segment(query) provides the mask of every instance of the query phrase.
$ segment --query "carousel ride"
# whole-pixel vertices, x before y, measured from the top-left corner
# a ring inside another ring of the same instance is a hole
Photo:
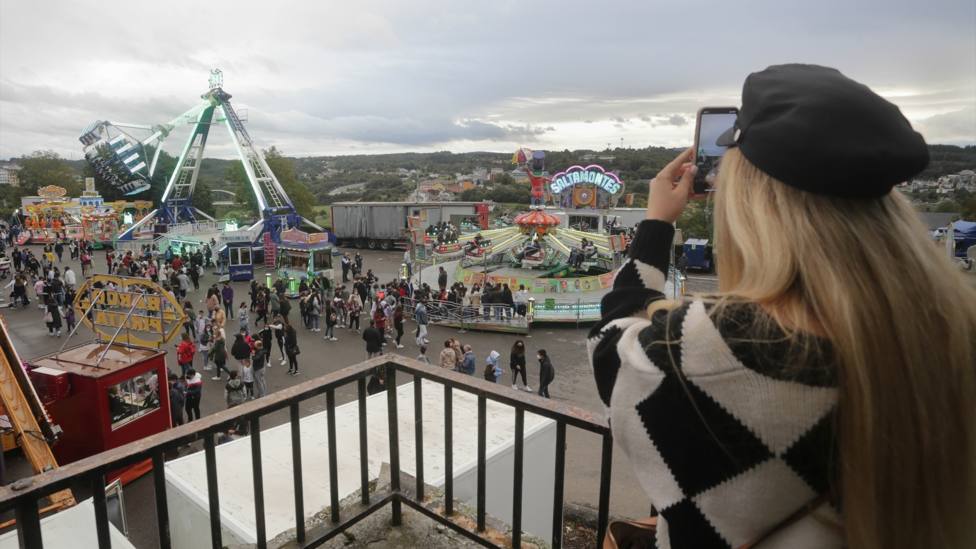
[[[611,235],[581,231],[561,226],[560,218],[539,208],[518,215],[513,219],[514,226],[475,232],[460,235],[451,227],[434,232],[438,242],[433,248],[433,256],[442,261],[460,258],[462,266],[504,266],[545,271],[548,276],[558,277],[603,274],[613,268],[614,250],[611,244]]]
[[[545,171],[545,152],[520,149],[512,159],[528,175],[531,201],[529,209],[520,213],[503,227],[484,230],[463,231],[448,223],[440,223],[427,228],[425,238],[435,265],[445,268],[453,282],[460,281],[466,285],[507,284],[513,292],[521,288],[528,292],[534,303],[533,321],[560,322],[586,322],[599,320],[601,297],[611,289],[615,270],[621,263],[628,243],[625,235],[600,230],[586,231],[572,228],[569,221],[584,215],[604,217],[623,191],[623,184],[615,174],[597,166],[575,166],[551,176]],[[436,277],[436,267],[430,267],[430,275]]]

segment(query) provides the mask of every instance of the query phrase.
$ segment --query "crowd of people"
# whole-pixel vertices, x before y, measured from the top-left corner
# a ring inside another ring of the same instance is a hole
[[[438,366],[469,375],[475,375],[478,365],[476,354],[470,344],[462,344],[456,337],[445,339],[444,345],[438,356]],[[522,339],[518,339],[513,344],[509,352],[509,368],[511,372],[513,389],[519,389],[518,380],[521,376],[522,384],[521,390],[532,392],[527,379],[526,345]],[[537,349],[536,356],[539,366],[539,384],[538,395],[550,398],[548,387],[555,378],[555,370],[546,349]],[[497,383],[503,375],[502,356],[497,350],[491,350],[486,356],[482,370],[482,375],[485,380]],[[429,364],[426,345],[421,345],[418,360]]]
[[[214,266],[213,243],[194,248],[167,248],[161,251],[148,244],[137,251],[104,250],[105,273],[146,278],[160,284],[182,306],[186,319],[175,353],[177,368],[168,374],[173,425],[199,418],[205,376],[222,383],[227,407],[267,395],[266,371],[274,365],[288,366],[288,375],[300,375],[298,329],[336,343],[343,332],[356,335],[366,343],[366,357],[378,356],[390,349],[404,349],[405,322],[414,319],[413,339],[419,351],[418,359],[428,363],[429,327],[431,316],[437,316],[439,309],[456,303],[468,318],[507,320],[525,315],[529,295],[523,286],[514,292],[507,284],[465,285],[459,281],[447,288],[446,277],[439,277],[437,289],[425,283],[416,288],[411,278],[398,277],[383,285],[371,269],[366,269],[361,254],[341,257],[341,282],[320,275],[300,281],[297,299],[288,298],[286,282],[279,279],[269,287],[252,280],[245,300],[237,297],[230,283],[211,283],[199,304],[189,299],[190,293],[201,289],[206,268]],[[13,247],[8,256],[13,272],[9,305],[27,307],[36,299],[49,335],[55,338],[72,331],[77,322],[72,304],[81,281],[92,275],[95,250],[92,242],[61,239],[40,249]],[[473,376],[477,363],[472,348],[451,339],[452,362],[447,363],[443,351],[438,364]],[[520,339],[509,353],[514,389],[521,375],[521,389],[532,391],[527,382],[524,344]],[[555,371],[545,350],[538,350],[541,395],[546,396]],[[497,382],[503,373],[500,353],[493,350],[486,355],[483,374],[486,380]],[[371,391],[383,389],[382,374],[371,376]],[[65,263],[65,256],[82,264],[80,277]],[[2,254],[11,243],[8,239],[0,248]]]

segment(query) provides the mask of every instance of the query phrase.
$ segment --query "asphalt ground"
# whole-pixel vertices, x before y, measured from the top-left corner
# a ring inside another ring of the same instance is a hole
[[[536,349],[546,348],[556,369],[556,377],[550,388],[551,397],[594,412],[603,413],[587,360],[585,346],[587,326],[561,325],[535,325],[525,339],[529,361],[529,385],[538,388],[538,366],[534,358]],[[324,341],[320,334],[299,328],[300,376],[286,375],[287,367],[279,364],[280,355],[275,345],[274,358],[266,377],[270,393],[306,380],[332,372],[365,359],[365,348],[359,334],[342,328],[336,330],[337,342]],[[597,507],[601,445],[598,437],[570,428],[567,433],[566,477],[565,488],[567,501]],[[56,351],[65,340],[49,337],[36,302],[28,309],[0,309],[21,358],[26,360]],[[131,540],[139,548],[157,547],[157,538],[151,474],[125,486],[125,499]],[[611,492],[611,512],[616,515],[633,517],[646,516],[649,510],[648,500],[639,487],[631,467],[618,448],[614,453]],[[511,344],[520,336],[481,332],[467,332],[431,326],[429,357],[433,363],[444,339],[453,336],[472,346],[481,364],[491,350],[499,350],[506,365]],[[392,280],[398,270],[403,253],[362,250],[365,268],[371,269],[384,281]],[[205,372],[201,409],[204,416],[225,408],[223,390],[224,382],[212,381],[210,372]],[[716,289],[716,280],[713,276],[693,273],[688,278],[688,290],[702,292]],[[392,349],[388,351],[413,358],[419,353],[411,335],[415,326],[408,320],[402,350]],[[202,310],[206,288],[218,278],[209,272],[201,280],[201,288],[187,295]],[[324,397],[303,403],[301,411],[304,416],[325,409]],[[356,399],[355,384],[336,391],[337,404],[342,404]],[[270,427],[287,421],[287,411],[262,417],[262,426]],[[92,333],[82,326],[69,343],[69,347],[92,339]],[[236,303],[247,299],[247,283],[233,283]],[[176,372],[175,341],[166,346],[168,366]],[[106,273],[104,252],[95,252],[95,273]],[[475,429],[476,418],[455,417],[455,428],[463,428],[466,421]],[[26,467],[12,463],[6,483]],[[499,383],[506,387],[513,383],[507,367]],[[232,335],[238,327],[237,319],[228,320],[227,332]],[[180,455],[201,450],[200,446],[182,449]],[[80,264],[66,261],[80,277]],[[256,268],[256,274],[263,280],[263,269]],[[291,316],[299,317],[296,307]],[[6,299],[9,289],[1,294]]]

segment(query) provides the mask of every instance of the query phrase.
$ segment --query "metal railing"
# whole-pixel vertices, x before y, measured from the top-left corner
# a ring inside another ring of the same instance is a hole
[[[470,305],[440,300],[426,300],[425,305],[430,323],[439,324],[457,325],[461,328],[476,328],[480,325],[487,326],[515,326],[528,328],[531,322],[528,312],[528,305],[526,305],[526,315],[519,315],[516,310],[506,304],[488,304]],[[414,318],[414,312],[416,305],[416,300],[409,298],[403,298],[404,312],[409,318]]]
[[[290,414],[295,510],[295,534],[300,547],[317,547],[386,505],[391,505],[393,527],[401,525],[404,505],[486,547],[497,547],[486,535],[486,409],[488,400],[515,408],[513,501],[511,547],[521,547],[523,462],[524,456],[524,414],[528,411],[556,422],[555,465],[553,500],[552,548],[562,547],[567,425],[593,433],[603,438],[598,503],[598,540],[602,540],[608,524],[612,451],[612,437],[607,423],[586,410],[533,395],[517,394],[489,382],[394,355],[377,357],[149,437],[19,481],[0,488],[0,512],[15,511],[21,547],[43,548],[38,508],[39,501],[55,492],[83,483],[92,489],[98,547],[110,547],[110,531],[105,495],[106,472],[150,459],[152,463],[159,548],[170,549],[171,543],[164,465],[165,452],[201,439],[204,445],[212,547],[222,547],[220,496],[218,492],[215,435],[232,425],[245,421],[249,424],[257,548],[267,548],[260,426],[262,416],[287,408]],[[424,496],[423,429],[415,429],[416,463],[415,490],[400,486],[400,460],[396,379],[399,372],[414,381],[414,415],[417,426],[423,424],[422,379],[443,385],[445,468],[443,508]],[[329,525],[311,532],[306,531],[303,495],[303,479],[299,403],[326,394],[331,513]],[[476,530],[471,531],[454,521],[453,412],[452,398],[454,389],[477,396],[477,467]],[[335,389],[354,382],[358,388],[361,509],[351,516],[343,515],[338,494],[335,409]],[[379,367],[385,370],[388,414],[390,489],[384,493],[370,494],[367,455],[366,377]]]

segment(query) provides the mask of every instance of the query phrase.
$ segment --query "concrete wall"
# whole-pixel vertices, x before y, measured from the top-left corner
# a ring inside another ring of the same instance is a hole
[[[554,422],[548,422],[531,432],[525,432],[522,497],[522,530],[549,542],[552,530],[556,430]],[[486,454],[486,510],[488,514],[510,525],[512,521],[512,500],[514,492],[514,442]],[[462,470],[455,468],[455,498],[467,502],[473,509],[477,505],[477,470],[476,461]]]
[[[206,471],[203,451],[166,463],[166,483],[175,548],[209,547],[209,525]],[[242,438],[217,447],[217,469],[225,542],[253,543],[255,534],[250,439]],[[551,528],[552,472],[554,461],[555,422],[527,413],[525,419],[524,530],[548,539]],[[294,527],[294,500],[290,426],[286,424],[261,431],[266,530],[269,540]],[[487,513],[507,521],[511,515],[514,408],[489,401],[487,408]],[[330,499],[328,467],[327,412],[323,411],[301,419],[304,508],[306,519],[328,507]],[[477,397],[456,389],[453,400],[454,469],[456,498],[475,506],[477,434]],[[424,475],[427,483],[439,487],[444,483],[444,416],[443,385],[424,381],[423,388]],[[341,499],[359,489],[358,403],[353,402],[336,408],[339,495]],[[371,478],[377,478],[383,463],[389,461],[387,398],[385,393],[367,398],[368,471]],[[415,425],[412,382],[397,387],[401,469],[408,474],[416,474]]]

